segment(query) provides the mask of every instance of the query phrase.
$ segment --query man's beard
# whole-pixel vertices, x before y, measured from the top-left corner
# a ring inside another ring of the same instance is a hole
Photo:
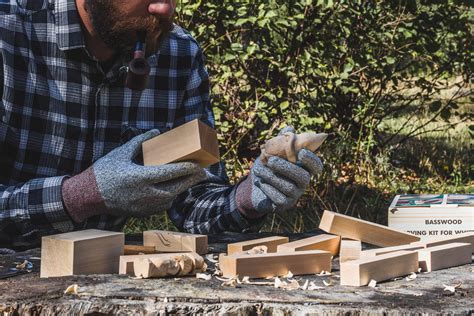
[[[94,30],[104,43],[117,54],[124,57],[131,57],[136,43],[136,33],[139,31],[146,31],[148,35],[147,38],[148,52],[152,51],[156,51],[156,40],[158,36],[168,32],[171,28],[173,20],[163,19],[150,15],[146,17],[137,17],[131,18],[126,16],[126,13],[122,13],[117,6],[117,0],[86,0],[86,4],[87,10],[91,19]]]

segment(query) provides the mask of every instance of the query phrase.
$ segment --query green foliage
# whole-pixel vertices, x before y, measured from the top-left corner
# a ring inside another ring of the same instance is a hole
[[[473,2],[457,0],[391,0],[385,1],[339,0],[179,0],[177,22],[190,31],[202,45],[211,77],[214,107],[224,155],[230,175],[235,180],[248,170],[248,163],[259,154],[259,145],[285,124],[293,124],[299,131],[312,130],[329,133],[333,136],[323,145],[326,171],[297,209],[334,208],[351,214],[357,207],[359,215],[377,219],[377,215],[359,214],[369,205],[378,208],[396,193],[419,191],[427,193],[445,186],[412,186],[411,173],[416,179],[437,178],[437,183],[452,181],[461,187],[473,179],[472,160],[469,148],[438,147],[425,136],[454,129],[459,123],[467,127],[462,131],[474,136],[472,105],[468,110],[459,102],[470,96],[473,64]],[[304,219],[278,217],[269,223],[271,230],[281,226],[296,231]],[[378,191],[371,196],[365,189],[374,189]]]

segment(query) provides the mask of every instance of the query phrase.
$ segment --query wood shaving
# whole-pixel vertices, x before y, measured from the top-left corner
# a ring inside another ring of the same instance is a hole
[[[301,286],[302,291],[303,290],[307,290],[309,285],[309,280],[306,280],[303,286]]]
[[[333,274],[331,273],[323,270],[321,273],[315,275],[320,276],[330,276]]]
[[[33,268],[33,264],[27,260],[25,260],[21,263],[16,263],[16,267],[15,267],[17,270],[31,272]]]
[[[373,280],[371,280],[368,285],[369,287],[376,288],[377,284],[377,281]]]
[[[264,254],[268,252],[268,247],[263,245],[262,246],[258,246],[251,249],[246,252],[245,253],[249,255],[262,254]]]
[[[331,279],[327,280],[329,281],[323,280],[323,283],[326,287],[331,286],[334,284],[333,280]]]
[[[64,294],[74,295],[78,295],[78,288],[79,288],[77,284],[72,284],[74,285],[70,285],[64,292]]]
[[[412,273],[404,279],[407,281],[412,281],[416,279],[417,277],[416,273],[412,272]]]
[[[227,281],[225,281],[220,285],[223,286],[236,287],[238,283],[236,278],[233,278]]]
[[[207,260],[213,263],[216,263],[217,265],[218,261],[218,256],[216,256],[212,254],[209,254],[205,256]]]
[[[299,282],[295,280],[289,281],[290,282],[282,281],[281,282],[280,278],[276,278],[275,280],[274,287],[292,291],[292,290],[296,290],[300,288]]]
[[[196,276],[197,279],[207,280],[208,281],[212,279],[212,275],[203,273],[197,273]]]
[[[250,278],[247,276],[246,276],[242,279],[241,283],[245,284],[249,284],[250,282]]]
[[[318,286],[312,281],[309,283],[308,290],[312,291],[313,290],[319,290],[324,289],[324,287]]]
[[[452,293],[455,293],[456,289],[461,287],[462,285],[462,283],[458,283],[458,284],[451,286],[452,285],[447,285],[443,284],[444,288],[443,291],[448,291]]]
[[[284,278],[288,278],[286,279],[291,278],[294,276],[292,272],[290,271],[289,270],[287,274],[282,277]]]

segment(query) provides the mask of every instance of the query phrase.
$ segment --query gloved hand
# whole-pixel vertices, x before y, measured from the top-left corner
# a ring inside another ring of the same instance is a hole
[[[309,184],[311,175],[317,176],[322,172],[323,166],[321,160],[312,152],[306,149],[302,149],[297,154],[297,159],[296,163],[292,163],[280,157],[272,156],[268,158],[268,162],[264,165],[259,157],[255,162],[251,169],[250,175],[238,185],[236,192],[236,202],[237,206],[242,213],[248,217],[253,218],[260,217],[264,214],[268,213],[281,212],[294,206],[305,191]],[[296,133],[292,127],[287,127],[280,132],[279,135],[289,132]]]
[[[141,146],[143,142],[159,135],[159,130],[152,130],[136,137],[98,160],[91,167],[80,174],[65,180],[62,187],[63,201],[66,209],[75,222],[81,222],[91,216],[103,214],[111,214],[119,216],[132,216],[141,217],[159,213],[168,209],[177,195],[185,191],[205,178],[205,172],[198,164],[191,162],[182,162],[156,166],[144,166],[136,164],[133,160],[141,150]]]

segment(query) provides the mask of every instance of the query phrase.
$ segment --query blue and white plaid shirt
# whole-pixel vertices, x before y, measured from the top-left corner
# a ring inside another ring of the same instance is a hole
[[[214,121],[209,98],[209,81],[200,47],[191,35],[176,25],[159,48],[158,52],[148,58],[152,69],[147,90],[138,93],[123,87],[127,60],[118,60],[105,74],[98,62],[89,55],[85,47],[80,20],[74,0],[0,0],[0,237],[0,246],[32,246],[37,244],[41,236],[74,230],[89,228],[120,230],[127,219],[110,216],[94,217],[79,225],[73,223],[64,208],[61,195],[61,185],[64,178],[80,173],[110,151],[140,133],[156,128],[163,132],[197,118],[213,127]],[[224,231],[242,231],[257,227],[241,216],[234,203],[235,186],[230,185],[222,163],[207,169],[208,181],[196,186],[177,198],[168,215],[180,229],[195,233],[216,233]]]

